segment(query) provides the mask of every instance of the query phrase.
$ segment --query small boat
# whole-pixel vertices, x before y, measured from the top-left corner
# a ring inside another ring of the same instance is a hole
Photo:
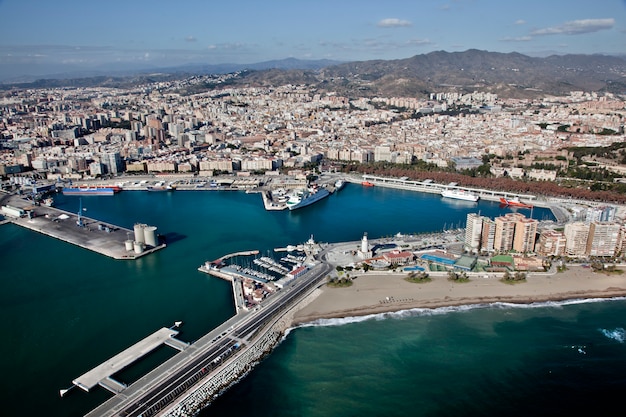
[[[340,179],[336,181],[334,185],[336,191],[338,191],[342,189],[345,185],[345,181],[341,179]]]
[[[364,186],[369,187],[373,187],[375,184],[371,182],[367,181],[363,181],[361,184]]]
[[[531,208],[533,208],[533,205],[521,202],[519,198],[515,197],[510,199],[507,199],[501,196],[500,200],[501,204],[512,207]]]

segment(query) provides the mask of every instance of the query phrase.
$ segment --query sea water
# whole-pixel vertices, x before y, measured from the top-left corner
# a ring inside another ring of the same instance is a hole
[[[467,213],[478,212],[491,218],[510,211],[495,203],[461,204],[434,195],[349,184],[344,190],[300,211],[265,212],[260,195],[240,192],[122,192],[112,197],[96,196],[82,198],[83,215],[131,229],[136,221],[156,226],[168,243],[167,248],[134,261],[114,260],[10,224],[0,227],[0,311],[4,327],[0,347],[0,367],[4,370],[3,415],[82,416],[112,395],[98,387],[88,393],[75,389],[62,399],[57,390],[69,387],[72,380],[151,333],[178,320],[185,321],[179,339],[192,342],[235,313],[229,283],[196,271],[201,264],[231,252],[256,249],[271,255],[274,248],[301,243],[313,236],[318,242],[358,241],[366,231],[371,239],[403,233],[431,232],[464,225]],[[376,415],[519,414],[530,409],[553,410],[567,405],[558,396],[574,394],[576,402],[595,398],[604,401],[597,405],[613,404],[611,387],[619,387],[624,373],[624,301],[523,308],[508,306],[406,312],[358,319],[322,322],[290,332],[272,355],[201,414],[205,416],[238,415],[296,416],[305,415]],[[163,347],[114,377],[129,384],[175,353],[174,349]],[[56,196],[56,206],[71,212],[79,211],[79,197]],[[534,209],[533,218],[550,218],[548,210]]]

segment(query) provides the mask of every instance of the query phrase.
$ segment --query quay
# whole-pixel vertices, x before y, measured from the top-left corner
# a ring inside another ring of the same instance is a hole
[[[72,381],[74,385],[88,392],[96,386],[99,385],[115,394],[124,390],[127,386],[114,380],[111,376],[130,365],[163,344],[173,347],[179,350],[184,350],[188,345],[173,337],[180,332],[171,328],[164,327],[99,365]]]
[[[7,199],[12,207],[28,214],[23,216],[6,216],[5,220],[14,224],[75,245],[115,259],[133,260],[164,248],[165,243],[158,243],[152,246],[140,245],[133,245],[129,237],[135,235],[134,231],[118,226],[52,207],[42,206],[33,206],[32,202],[19,196],[14,196]]]
[[[270,191],[262,191],[261,194],[264,206],[265,209],[269,211],[278,211],[287,209],[287,207],[286,203],[282,202],[283,203],[275,202],[274,202]]]
[[[445,190],[461,190],[471,192],[479,196],[481,199],[499,202],[500,197],[509,199],[516,198],[530,202],[535,205],[544,207],[535,195],[496,191],[487,189],[466,187],[457,185],[453,183],[447,185],[435,183],[430,180],[420,181],[409,180],[405,177],[401,178],[385,177],[364,174],[361,181],[366,181],[378,186],[430,193],[439,194]],[[350,182],[360,182],[351,177]]]
[[[452,183],[447,185],[435,183],[429,180],[421,181],[415,181],[404,178],[382,177],[367,174],[363,174],[362,180],[355,177],[349,177],[345,180],[355,183],[368,182],[376,186],[422,192],[435,194],[439,194],[445,190],[455,190],[471,192],[484,200],[499,202],[501,198],[522,200],[536,207],[546,208],[550,210],[559,224],[563,224],[569,221],[569,216],[566,210],[559,203],[563,203],[563,199],[553,198],[541,199],[534,195],[490,190],[481,188],[473,188],[461,186]]]

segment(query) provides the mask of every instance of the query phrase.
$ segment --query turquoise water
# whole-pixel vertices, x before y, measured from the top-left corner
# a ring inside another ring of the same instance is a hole
[[[85,197],[81,202],[88,216],[130,228],[136,221],[154,225],[168,240],[168,248],[132,262],[114,260],[12,225],[0,226],[0,259],[2,263],[0,311],[5,327],[0,352],[0,367],[6,372],[1,393],[5,415],[81,416],[111,396],[100,387],[87,394],[77,389],[61,400],[57,390],[71,386],[71,380],[161,327],[183,319],[182,340],[193,341],[235,313],[228,283],[197,272],[198,265],[230,252],[259,248],[262,252],[305,241],[312,233],[316,240],[334,242],[360,239],[365,231],[372,238],[402,233],[437,231],[445,227],[463,226],[468,211],[493,217],[508,211],[488,201],[469,206],[450,203],[438,196],[395,190],[348,185],[343,191],[305,209],[292,212],[265,212],[260,195],[237,192],[181,192],[167,193],[123,192],[113,197]],[[415,314],[411,317],[378,319],[339,326],[320,326],[295,329],[269,358],[201,415],[263,415],[280,416],[313,415],[393,415],[468,414],[516,413],[526,395],[532,396],[575,375],[574,389],[589,389],[593,395],[612,391],[598,380],[619,386],[624,369],[624,343],[606,336],[599,329],[610,331],[626,326],[624,301],[534,309],[482,309],[433,315]],[[127,384],[175,353],[164,347],[116,377]],[[75,213],[79,209],[79,197],[57,196],[57,206]],[[546,210],[535,209],[532,216],[542,219],[551,216]],[[592,344],[585,355],[568,346]],[[595,382],[592,388],[584,388],[587,380]],[[505,396],[512,402],[499,401],[493,399]],[[557,374],[541,374],[553,367]],[[550,395],[566,395],[561,388]]]
[[[597,303],[529,308],[499,306],[471,309],[446,308],[435,311],[415,311],[376,317],[354,323],[349,320],[335,320],[292,331],[281,345],[245,379],[218,399],[210,408],[203,410],[201,416],[420,416],[490,416],[621,415],[623,390],[626,386],[626,351],[624,327],[626,300]]]

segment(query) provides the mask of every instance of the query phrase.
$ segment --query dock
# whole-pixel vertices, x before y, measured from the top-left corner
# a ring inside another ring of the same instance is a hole
[[[113,379],[111,376],[125,368],[163,344],[174,347],[179,350],[183,350],[188,344],[173,338],[180,332],[170,328],[162,328],[140,341],[72,381],[72,383],[87,392],[96,386],[99,385],[112,392],[117,393],[123,391],[127,386]]]
[[[6,217],[6,221],[37,232],[98,253],[116,259],[133,260],[164,248],[165,244],[143,247],[138,252],[133,245],[127,246],[130,237],[134,235],[135,231],[80,215],[80,223],[78,214],[69,212],[52,207],[42,206],[33,206],[31,201],[15,196],[10,199],[11,206],[25,211],[28,215],[21,217]]]
[[[264,206],[265,210],[272,211],[278,211],[287,209],[287,207],[286,203],[282,202],[274,202],[270,191],[262,191],[261,193]]]

